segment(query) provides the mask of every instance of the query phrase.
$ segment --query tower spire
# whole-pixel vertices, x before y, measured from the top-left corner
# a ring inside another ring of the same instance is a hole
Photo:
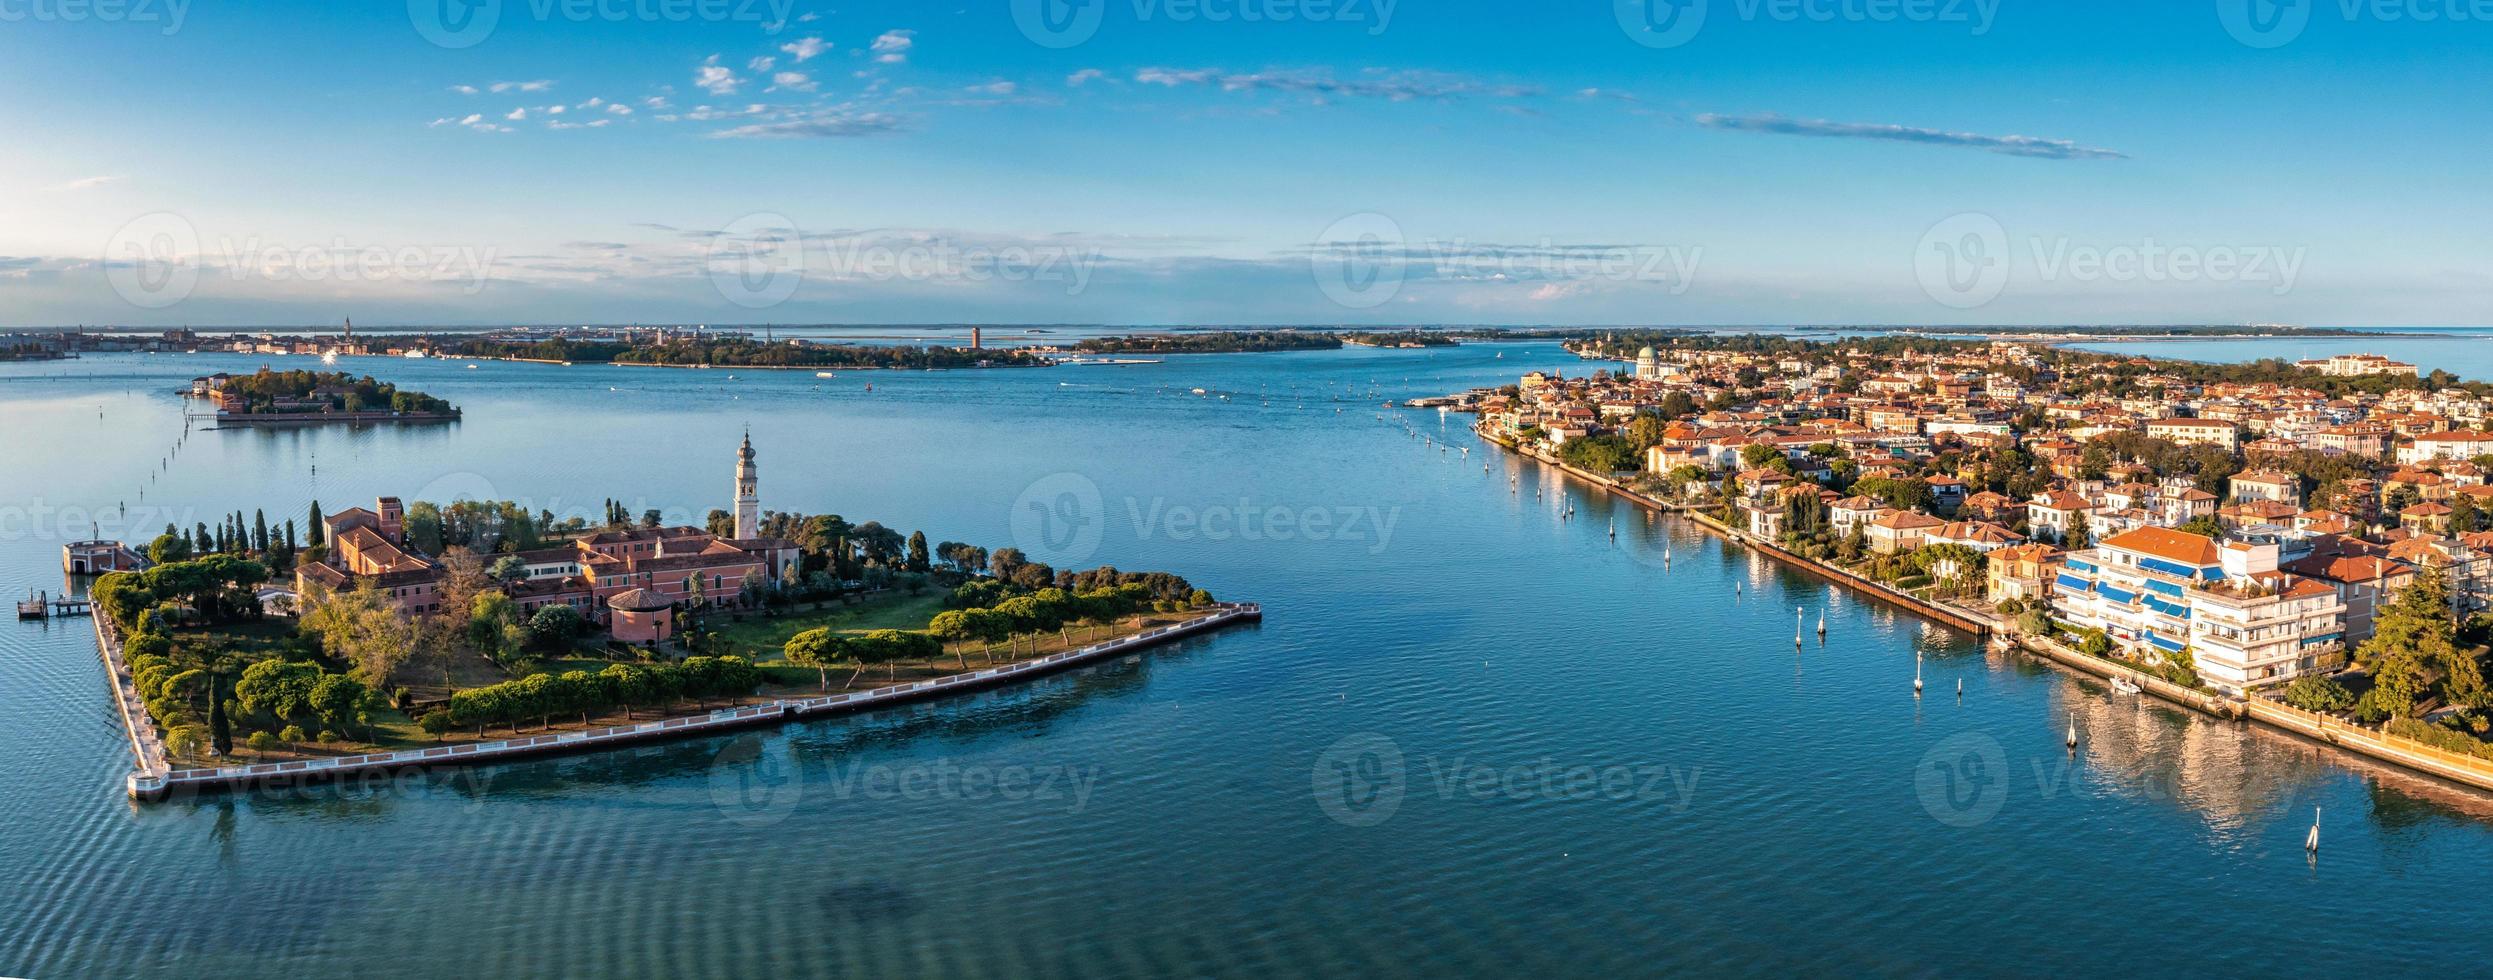
[[[745,430],[737,455],[735,504],[734,511],[735,537],[739,539],[759,538],[758,474],[748,425]]]

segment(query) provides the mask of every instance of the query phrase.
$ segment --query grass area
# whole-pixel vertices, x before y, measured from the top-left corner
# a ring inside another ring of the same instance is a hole
[[[1180,613],[1145,613],[1096,630],[1073,626],[1062,634],[1021,637],[988,653],[978,642],[952,645],[941,660],[874,667],[852,680],[853,668],[833,668],[829,673],[830,691],[861,690],[893,683],[935,678],[960,672],[964,658],[972,670],[1031,659],[1179,622],[1203,614],[1201,609]],[[269,753],[257,753],[238,743],[234,757],[186,760],[182,764],[235,765],[415,749],[442,744],[500,740],[515,736],[509,727],[497,726],[481,734],[472,729],[450,733],[439,741],[420,730],[404,712],[391,709],[375,715],[372,741],[282,747]],[[615,725],[698,714],[732,704],[822,694],[819,671],[786,663],[776,645],[756,661],[769,679],[755,697],[710,702],[681,701],[662,711],[642,707],[628,715],[619,711],[589,718],[585,727],[578,716],[552,718],[549,729],[523,723],[517,735]],[[736,625],[755,629],[755,636],[785,635],[826,624],[849,632],[905,627],[912,617],[920,627],[941,607],[941,595],[896,595],[867,600],[852,606],[819,610],[768,620],[747,621]],[[610,663],[639,661],[596,659],[585,646],[573,656],[540,661],[537,672],[600,671]]]
[[[735,621],[718,626],[717,633],[733,648],[729,651],[758,663],[781,660],[785,643],[797,633],[823,626],[843,633],[861,633],[879,629],[923,630],[934,616],[942,611],[945,591],[931,589],[915,597],[899,590],[867,597],[849,603],[836,600],[820,608],[771,617]]]

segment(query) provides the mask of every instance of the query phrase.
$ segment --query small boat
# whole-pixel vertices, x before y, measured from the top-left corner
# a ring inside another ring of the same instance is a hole
[[[2141,685],[2125,676],[2115,676],[2110,680],[2111,687],[2120,693],[2133,695],[2141,693],[2144,689]]]
[[[820,378],[829,379],[836,378],[836,373],[831,371],[819,371],[815,373],[815,377]]]
[[[1190,388],[1190,393],[1198,396],[1209,394],[1205,388],[1196,387],[1191,389]]]
[[[2305,847],[2306,853],[2315,854],[2319,848],[2320,818],[2320,807],[2315,805],[2314,821],[2306,835]]]
[[[1917,698],[1921,695],[1924,685],[1922,674],[1922,655],[1917,652],[1916,657],[1916,669],[1913,684],[1913,691]]]
[[[477,370],[479,366],[472,363],[465,365],[465,369],[470,370]]]

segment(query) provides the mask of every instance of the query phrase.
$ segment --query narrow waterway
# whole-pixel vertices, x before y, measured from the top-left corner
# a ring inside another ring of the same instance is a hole
[[[386,787],[239,794],[136,807],[120,795],[127,763],[84,621],[0,625],[0,975],[737,976],[842,972],[1019,976],[1843,971],[1892,975],[2084,972],[2319,975],[2475,959],[2493,948],[2458,897],[2493,875],[2493,802],[2333,755],[2283,736],[2142,702],[1880,606],[1479,445],[1459,417],[1381,408],[1379,402],[1585,366],[1546,343],[1431,350],[1177,357],[1152,365],[947,373],[694,371],[359,359],[343,365],[452,399],[467,411],[452,427],[185,432],[176,385],[260,359],[129,355],[0,368],[0,592],[58,587],[58,546],[91,526],[131,536],[262,506],[275,519],[373,498],[510,497],[559,513],[595,511],[608,496],[693,517],[728,500],[735,436],[751,425],[767,505],[1094,563],[1182,572],[1220,597],[1263,602],[1266,622],[1001,692],[753,734],[434,774]],[[2310,863],[2299,846],[2315,805],[2326,808],[2326,848]],[[2397,924],[2340,925],[2339,909],[2392,909]],[[1830,632],[1793,645],[1794,611]],[[1918,653],[1930,694],[1910,692]]]

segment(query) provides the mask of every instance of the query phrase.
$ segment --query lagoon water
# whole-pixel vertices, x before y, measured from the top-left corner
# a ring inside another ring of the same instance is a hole
[[[331,511],[379,496],[515,498],[560,513],[595,513],[606,496],[693,517],[728,502],[734,439],[751,426],[767,505],[1143,569],[1176,569],[1223,597],[1264,602],[1267,621],[1006,692],[737,736],[411,778],[395,785],[219,795],[138,807],[120,794],[127,766],[86,622],[0,623],[0,976],[181,976],[1376,975],[1796,972],[1934,976],[2084,973],[2325,975],[2482,959],[2493,947],[2465,896],[2493,876],[2493,802],[2264,732],[2144,703],[1859,599],[1481,448],[1453,418],[1377,404],[1580,365],[1550,343],[1174,358],[1152,365],[942,373],[739,372],[351,359],[342,366],[451,398],[467,420],[435,428],[189,431],[175,389],[196,374],[257,368],[257,357],[120,355],[0,367],[0,592],[60,587],[58,547],[96,523],[134,537],[241,508],[297,517],[314,495]],[[2314,806],[2325,808],[2325,850],[2311,863],[2300,846]],[[1792,644],[1795,609],[1829,634]],[[1931,694],[1911,695],[1917,654]]]

